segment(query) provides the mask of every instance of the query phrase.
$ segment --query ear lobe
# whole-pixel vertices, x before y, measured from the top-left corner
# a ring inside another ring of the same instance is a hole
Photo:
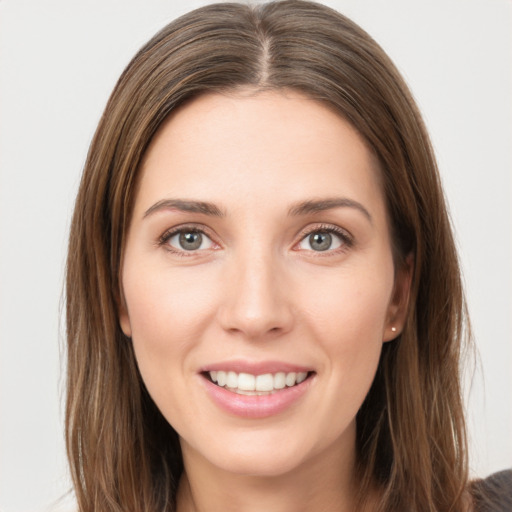
[[[125,335],[130,339],[132,335],[132,332],[130,320],[125,300],[123,294],[121,297],[121,303],[119,307],[119,323],[122,330]]]
[[[384,331],[383,340],[385,342],[393,340],[399,336],[403,329],[408,310],[414,263],[414,256],[411,252],[405,259],[404,264],[396,270],[394,287],[392,296],[388,308],[388,315]]]

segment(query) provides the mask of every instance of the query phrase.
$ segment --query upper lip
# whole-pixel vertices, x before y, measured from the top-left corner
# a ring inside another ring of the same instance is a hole
[[[274,374],[280,372],[288,373],[293,372],[309,372],[314,370],[312,368],[287,362],[277,361],[253,361],[232,360],[228,361],[218,362],[203,366],[200,370],[201,373],[213,371],[232,371],[236,373],[246,373],[254,375],[261,375],[270,373]]]

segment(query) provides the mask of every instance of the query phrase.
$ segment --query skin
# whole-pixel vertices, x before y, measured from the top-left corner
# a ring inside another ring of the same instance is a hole
[[[378,162],[356,131],[343,119],[323,105],[292,91],[268,92],[240,91],[227,95],[207,94],[178,109],[161,127],[145,155],[124,255],[122,274],[124,302],[120,312],[121,328],[132,340],[141,374],[155,403],[180,436],[185,469],[178,493],[178,511],[344,511],[354,507],[355,417],[375,375],[383,343],[394,339],[402,329],[407,303],[409,271],[394,269],[389,227]],[[307,391],[285,411],[263,418],[243,418],[223,411],[205,391],[201,369],[206,365],[235,359],[245,361],[281,361],[313,369]],[[224,213],[223,217],[168,207],[154,208],[160,201],[175,198],[213,203]],[[190,225],[205,232],[201,249],[185,251],[180,245],[178,236],[162,237],[171,228]],[[289,209],[297,203],[328,198],[347,198],[354,204],[291,216]],[[327,228],[342,229],[342,236],[332,235],[332,248],[319,252],[308,234]]]

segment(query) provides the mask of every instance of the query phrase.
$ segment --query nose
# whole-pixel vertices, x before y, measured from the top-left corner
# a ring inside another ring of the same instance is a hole
[[[242,256],[232,262],[226,276],[227,280],[221,305],[218,311],[218,317],[222,328],[232,334],[238,334],[252,340],[259,340],[280,335],[289,331],[292,327],[294,319],[291,297],[288,293],[285,273],[276,260],[271,254],[264,255],[259,253],[248,256]]]

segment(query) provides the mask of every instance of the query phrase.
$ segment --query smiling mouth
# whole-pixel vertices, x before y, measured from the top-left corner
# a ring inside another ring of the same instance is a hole
[[[239,373],[232,371],[209,371],[203,372],[203,376],[218,386],[234,393],[243,395],[262,396],[273,394],[285,389],[297,386],[312,376],[316,372],[280,372],[257,375],[246,373]]]

